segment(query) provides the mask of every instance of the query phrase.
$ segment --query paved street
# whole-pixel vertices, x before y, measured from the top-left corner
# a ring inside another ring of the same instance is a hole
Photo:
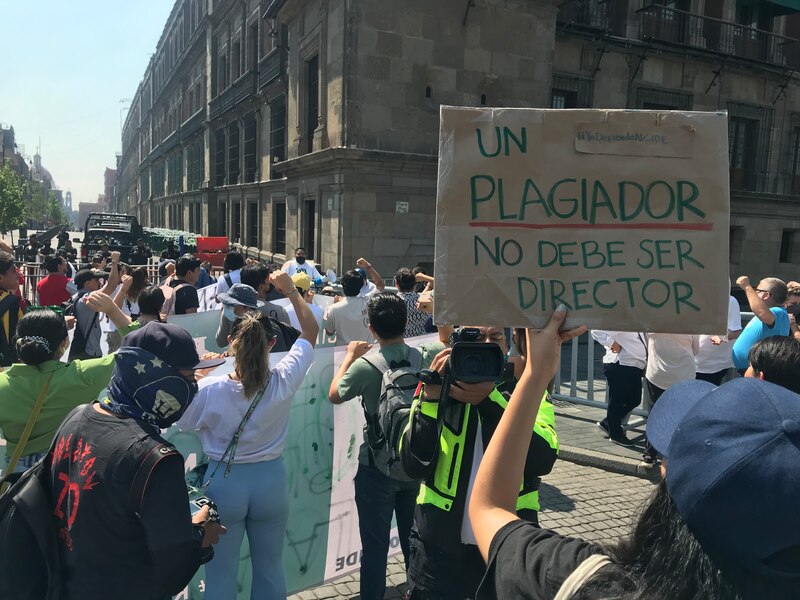
[[[627,533],[638,508],[653,490],[654,484],[645,479],[612,473],[590,467],[581,466],[560,460],[551,474],[545,478],[541,490],[541,501],[543,508],[540,518],[542,525],[566,534],[579,536],[589,540],[611,542]],[[336,580],[330,584],[322,586],[291,596],[289,600],[341,600],[358,598],[358,574]],[[405,590],[403,569],[400,561],[395,559],[390,562],[387,575],[387,598],[400,598]]]

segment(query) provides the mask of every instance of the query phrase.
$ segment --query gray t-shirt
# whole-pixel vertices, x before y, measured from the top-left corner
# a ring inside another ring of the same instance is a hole
[[[102,357],[101,340],[101,328],[99,315],[84,304],[82,298],[75,303],[74,308],[76,320],[76,328],[80,329],[86,340],[85,354],[94,357]],[[89,292],[82,288],[77,294],[81,295]]]

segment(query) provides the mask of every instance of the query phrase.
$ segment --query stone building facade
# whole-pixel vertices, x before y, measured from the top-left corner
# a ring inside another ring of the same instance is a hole
[[[315,260],[340,272],[365,255],[387,276],[397,267],[433,261],[439,105],[728,110],[732,193],[731,270],[759,277],[768,273],[797,280],[792,265],[800,259],[800,87],[794,68],[800,68],[800,3],[792,0],[667,0],[643,3],[638,0],[402,0],[178,0],[137,92],[124,128],[116,209],[137,214],[145,225],[177,227],[237,240],[253,254],[279,261],[302,245]]]

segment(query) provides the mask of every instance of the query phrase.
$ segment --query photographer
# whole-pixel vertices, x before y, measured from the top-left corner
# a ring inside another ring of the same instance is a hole
[[[182,456],[160,436],[159,429],[169,427],[182,415],[198,390],[194,372],[221,364],[224,360],[200,361],[191,335],[171,324],[153,322],[128,335],[114,359],[114,374],[102,401],[77,407],[65,420],[57,434],[48,463],[62,568],[62,598],[88,600],[107,598],[111,590],[115,599],[160,600],[180,592],[188,583],[200,565],[214,554],[208,549],[226,529],[211,519],[207,506],[191,518]]]
[[[485,566],[478,549],[467,512],[468,503],[478,466],[517,384],[510,362],[498,382],[492,374],[491,381],[480,383],[447,382],[452,368],[449,357],[457,350],[446,349],[436,356],[430,368],[440,376],[424,377],[428,381],[417,394],[411,409],[411,418],[400,444],[400,455],[404,469],[410,476],[424,480],[417,502],[410,542],[411,550],[408,578],[411,600],[460,600],[473,597],[485,571]],[[517,516],[538,525],[538,489],[541,477],[551,471],[557,457],[558,449],[554,412],[545,392],[529,441],[524,472],[516,503]],[[480,342],[498,347],[497,354],[507,355],[508,348],[503,330],[495,327],[462,328],[453,339],[457,342]],[[469,360],[478,365],[480,354]],[[519,348],[521,354],[527,355],[527,348]],[[443,400],[443,388],[450,389]]]

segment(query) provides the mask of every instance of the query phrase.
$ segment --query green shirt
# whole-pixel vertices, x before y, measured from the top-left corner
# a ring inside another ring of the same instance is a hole
[[[362,358],[358,358],[348,369],[337,385],[337,391],[342,401],[346,401],[356,398],[361,397],[368,410],[374,414],[377,410],[377,406],[380,398],[382,382],[382,374]],[[407,360],[410,347],[404,342],[381,347],[379,351],[388,364]],[[422,354],[422,369],[428,368],[437,354],[446,347],[440,343],[433,343],[418,347]],[[364,439],[359,452],[359,460],[362,464],[370,465],[369,450],[366,440],[367,433],[365,429]]]
[[[47,451],[55,434],[66,415],[76,406],[94,401],[110,381],[114,364],[114,353],[99,358],[73,361],[67,364],[54,359],[37,366],[15,364],[0,373],[0,429],[7,444],[6,455],[10,457],[14,452],[49,373],[53,373],[43,407],[24,450],[24,455]],[[138,322],[119,330],[122,336],[139,327]]]

